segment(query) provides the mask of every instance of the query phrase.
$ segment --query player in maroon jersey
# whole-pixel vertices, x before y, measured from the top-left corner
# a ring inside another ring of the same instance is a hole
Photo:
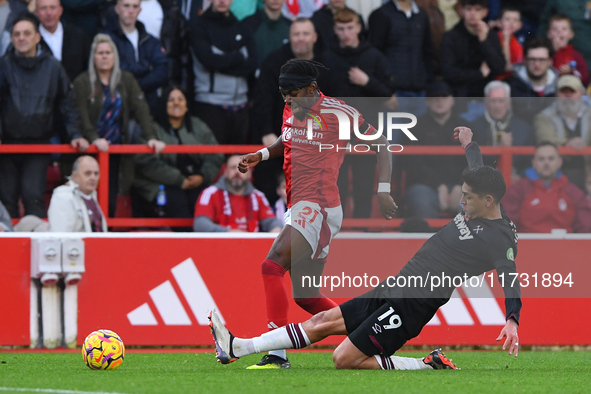
[[[243,156],[238,167],[243,172],[270,158],[284,156],[284,168],[288,201],[284,227],[274,242],[262,266],[262,272],[267,306],[268,328],[272,330],[287,324],[288,298],[284,281],[285,272],[290,271],[295,301],[302,308],[312,314],[336,307],[336,303],[322,295],[317,287],[301,288],[301,274],[314,276],[322,274],[331,239],[340,231],[343,216],[337,183],[338,173],[349,143],[349,139],[339,139],[339,115],[347,117],[350,130],[345,130],[350,135],[355,135],[354,131],[367,136],[373,135],[378,131],[367,123],[356,109],[337,99],[323,95],[318,88],[316,79],[323,64],[303,59],[292,59],[282,67],[279,79],[280,91],[286,103],[284,111],[281,135],[273,144],[257,152]],[[387,219],[392,219],[397,207],[390,194],[390,182],[392,169],[390,152],[386,149],[389,141],[381,135],[371,141],[370,149],[376,151],[379,171],[379,182],[377,196],[381,214]],[[255,369],[290,368],[284,349],[265,355],[260,363],[248,368]]]

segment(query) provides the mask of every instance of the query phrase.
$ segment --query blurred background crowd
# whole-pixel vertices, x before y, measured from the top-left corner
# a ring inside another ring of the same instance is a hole
[[[318,78],[319,89],[327,96],[345,97],[374,123],[371,110],[409,112],[418,117],[414,142],[394,136],[391,144],[440,146],[453,145],[453,127],[467,124],[481,146],[536,146],[534,156],[513,155],[513,174],[503,203],[519,231],[546,232],[561,228],[569,232],[591,232],[591,158],[584,155],[561,156],[557,147],[567,146],[579,151],[591,145],[591,102],[588,97],[591,49],[591,2],[582,0],[63,0],[0,0],[0,144],[72,144],[80,155],[0,154],[0,231],[13,231],[11,220],[25,216],[18,225],[22,230],[81,231],[107,231],[104,217],[146,217],[195,218],[193,228],[176,228],[182,231],[279,231],[285,209],[285,181],[282,177],[282,158],[262,162],[251,175],[233,171],[238,157],[218,154],[162,154],[165,145],[270,145],[280,134],[284,103],[278,87],[279,70],[286,61],[293,58],[314,59],[328,67]],[[400,208],[399,214],[420,231],[426,230],[421,219],[451,217],[460,211],[460,174],[466,163],[462,155],[394,155],[393,193]],[[345,217],[363,218],[380,217],[375,202],[375,156],[347,155],[338,180]],[[82,153],[92,144],[102,152],[117,144],[148,144],[154,154],[109,155],[109,212],[101,212],[95,195],[100,176],[96,160]],[[496,157],[487,156],[487,164],[496,165]]]

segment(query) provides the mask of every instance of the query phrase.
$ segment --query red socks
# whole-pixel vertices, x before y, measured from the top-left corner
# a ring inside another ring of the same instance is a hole
[[[329,310],[339,305],[333,301],[326,297],[320,292],[315,298],[299,299],[295,302],[303,309],[313,315],[322,311]]]
[[[278,264],[270,260],[265,259],[262,264],[262,274],[265,292],[268,323],[268,327],[270,330],[287,325],[288,321],[288,298],[285,286],[284,277],[286,270]]]
[[[286,271],[283,267],[271,260],[265,259],[262,264],[262,272],[266,301],[268,324],[270,330],[287,325],[288,321],[288,297],[285,285],[284,275]],[[299,299],[295,301],[301,308],[313,315],[322,311],[329,310],[339,305],[321,293],[317,293],[319,294],[314,298]]]

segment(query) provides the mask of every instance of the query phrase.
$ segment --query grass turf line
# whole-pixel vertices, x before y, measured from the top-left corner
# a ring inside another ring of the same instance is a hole
[[[376,393],[398,391],[406,393],[432,391],[440,393],[451,392],[457,393],[506,392],[518,393],[557,392],[581,393],[590,391],[591,377],[590,352],[521,352],[517,360],[503,352],[463,352],[445,351],[463,369],[460,371],[356,371],[334,370],[330,353],[293,353],[289,355],[292,366],[291,370],[248,371],[244,368],[259,361],[259,356],[249,356],[229,365],[216,363],[214,353],[128,353],[122,366],[116,371],[93,371],[85,366],[79,353],[0,353],[0,387],[83,391],[90,392],[147,393],[251,392],[278,392],[282,391],[316,393],[367,392]],[[422,357],[428,352],[399,352],[399,356]]]

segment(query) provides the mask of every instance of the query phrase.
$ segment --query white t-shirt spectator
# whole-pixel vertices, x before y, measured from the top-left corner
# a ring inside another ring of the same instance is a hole
[[[52,52],[54,58],[61,62],[62,58],[63,38],[63,26],[61,22],[59,22],[55,32],[53,34],[47,30],[41,25],[39,27],[39,31],[44,40],[47,44]]]

